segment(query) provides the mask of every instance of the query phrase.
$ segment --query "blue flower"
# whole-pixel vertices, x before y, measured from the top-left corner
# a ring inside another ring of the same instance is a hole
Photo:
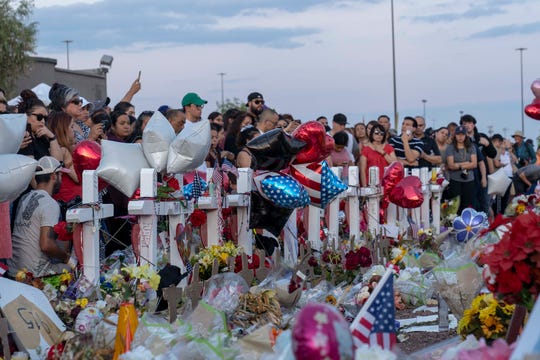
[[[471,208],[467,208],[462,211],[461,216],[456,217],[453,222],[453,226],[456,231],[456,239],[460,242],[465,242],[471,239],[478,233],[480,229],[484,228],[487,224],[487,215],[483,212],[478,212]]]

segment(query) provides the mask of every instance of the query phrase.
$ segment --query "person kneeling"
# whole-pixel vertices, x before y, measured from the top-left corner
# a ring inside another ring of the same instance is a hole
[[[13,257],[8,260],[9,274],[14,277],[18,271],[24,269],[30,272],[36,277],[62,272],[63,269],[71,269],[67,264],[71,255],[59,247],[56,242],[56,237],[53,228],[58,222],[60,217],[60,208],[58,204],[51,196],[60,190],[63,172],[70,172],[56,159],[46,155],[39,160],[35,174],[36,188],[22,197],[17,208],[12,236],[13,250]],[[61,263],[55,263],[54,259],[61,261]]]

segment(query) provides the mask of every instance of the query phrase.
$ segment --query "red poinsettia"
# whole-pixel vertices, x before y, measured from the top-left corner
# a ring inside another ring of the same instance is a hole
[[[345,256],[345,265],[344,263],[345,270],[352,271],[359,269],[361,267],[368,267],[372,265],[371,252],[366,247],[362,247],[354,251],[350,250]]]
[[[195,227],[199,227],[205,224],[207,220],[207,216],[206,212],[200,209],[195,209],[191,215],[190,214],[189,221]]]
[[[68,225],[65,221],[62,221],[55,225],[54,224],[53,230],[57,235],[57,240],[64,241],[69,241],[73,240],[73,234],[71,226],[72,225]]]
[[[484,277],[487,288],[509,303],[519,303],[525,305],[530,311],[540,288],[540,241],[540,215],[530,211],[515,218],[509,225],[509,230],[504,234],[499,242],[486,248],[480,259],[485,264]]]

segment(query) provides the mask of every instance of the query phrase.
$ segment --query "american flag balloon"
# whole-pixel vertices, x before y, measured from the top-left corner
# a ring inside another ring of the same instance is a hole
[[[309,195],[312,205],[319,207],[324,208],[336,197],[342,192],[347,190],[347,185],[342,182],[332,171],[325,160],[319,163],[303,164],[297,164],[291,165],[290,170],[291,175],[301,184],[304,186]]]
[[[311,202],[308,194],[304,187],[293,178],[287,175],[275,173],[269,173],[272,175],[266,176],[260,180],[260,191],[266,198],[278,206],[291,209],[303,207],[307,206]]]

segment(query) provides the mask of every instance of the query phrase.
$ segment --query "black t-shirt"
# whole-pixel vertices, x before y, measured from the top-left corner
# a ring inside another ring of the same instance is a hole
[[[39,160],[41,158],[45,156],[50,156],[50,140],[45,136],[37,138],[32,134],[32,141],[26,148],[18,150],[18,154],[23,155],[29,156],[33,156],[35,160]]]
[[[435,155],[436,156],[441,156],[440,151],[434,139],[430,137],[426,136],[425,136],[421,138],[421,139],[423,143],[423,149],[426,154],[431,156]],[[433,164],[426,160],[420,157],[419,162],[419,166],[420,168],[425,167],[432,168]]]

